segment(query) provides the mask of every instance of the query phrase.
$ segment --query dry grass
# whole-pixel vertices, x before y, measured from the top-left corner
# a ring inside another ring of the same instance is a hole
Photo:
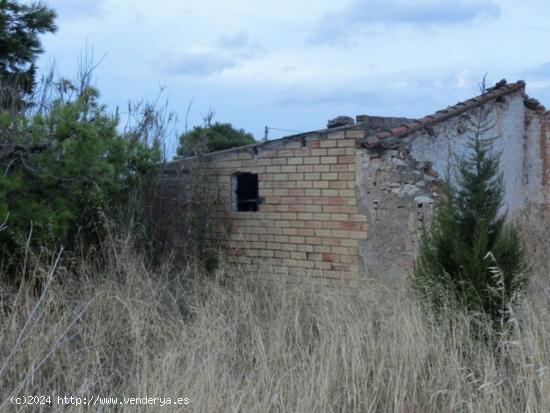
[[[502,340],[500,357],[469,337],[470,319],[455,313],[445,327],[429,325],[404,287],[369,283],[354,297],[334,291],[314,292],[304,285],[284,286],[251,283],[239,278],[223,285],[215,281],[185,282],[193,270],[165,268],[150,272],[127,240],[119,240],[110,250],[108,269],[99,270],[88,259],[79,264],[78,278],[68,276],[61,265],[40,263],[28,266],[27,271],[50,281],[38,299],[25,284],[16,292],[3,291],[0,296],[0,402],[2,411],[40,411],[9,405],[9,395],[126,396],[190,397],[192,403],[184,408],[141,406],[138,411],[253,412],[546,412],[550,407],[550,298],[543,288],[535,289],[516,316],[513,335]],[[96,405],[91,411],[112,411],[113,407]],[[136,406],[119,406],[119,411],[136,411]],[[90,411],[81,405],[69,411]],[[54,404],[53,411],[65,409]]]

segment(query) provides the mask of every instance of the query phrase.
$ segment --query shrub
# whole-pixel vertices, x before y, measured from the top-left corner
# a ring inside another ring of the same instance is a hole
[[[3,132],[0,166],[3,172],[0,176],[0,217],[7,216],[6,229],[0,235],[1,253],[15,258],[19,243],[32,232],[31,242],[36,245],[50,246],[60,243],[71,249],[80,235],[86,242],[93,242],[102,237],[103,216],[113,214],[128,202],[155,173],[160,163],[160,149],[158,143],[149,146],[134,137],[117,132],[118,117],[107,114],[105,107],[97,103],[98,93],[94,88],[86,86],[71,99],[61,94],[44,112],[32,115],[9,115],[4,112],[0,118],[0,128]]]
[[[506,223],[506,214],[503,210],[503,179],[499,169],[499,155],[495,153],[493,143],[495,138],[486,138],[487,132],[492,129],[488,109],[481,107],[474,114],[470,122],[471,136],[468,143],[469,152],[465,158],[458,160],[454,183],[448,178],[443,199],[436,211],[431,227],[423,232],[413,275],[413,285],[426,305],[437,313],[447,304],[449,299],[472,313],[476,313],[489,318],[498,330],[509,317],[509,306],[514,303],[515,297],[525,289],[528,279],[524,250],[517,230],[513,225]]]

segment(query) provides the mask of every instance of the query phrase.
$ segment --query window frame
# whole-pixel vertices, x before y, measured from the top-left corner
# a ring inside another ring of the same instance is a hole
[[[260,206],[262,200],[259,193],[259,181],[258,174],[247,172],[237,172],[231,175],[231,210],[234,212],[259,212]],[[246,184],[242,181],[244,177],[251,177],[254,181],[255,187],[250,190],[256,193],[256,198],[239,199],[239,188]],[[242,206],[244,205],[250,205],[251,209]]]

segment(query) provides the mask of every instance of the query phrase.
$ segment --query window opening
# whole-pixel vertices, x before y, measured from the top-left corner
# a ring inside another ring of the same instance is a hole
[[[250,173],[238,173],[232,176],[232,210],[237,211],[258,211],[260,202],[259,198],[258,179],[258,175]]]

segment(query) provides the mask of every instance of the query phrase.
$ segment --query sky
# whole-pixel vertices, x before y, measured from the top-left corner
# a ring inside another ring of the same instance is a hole
[[[162,89],[161,100],[179,116],[179,130],[183,132],[188,108],[187,127],[201,124],[205,115],[213,110],[215,121],[228,122],[251,133],[258,139],[263,139],[265,126],[270,126],[269,139],[277,138],[297,132],[323,129],[329,119],[340,115],[355,116],[361,114],[418,118],[475,95],[484,73],[491,84],[505,77],[509,81],[526,80],[528,94],[550,107],[550,2],[546,0],[247,0],[44,0],[57,11],[58,33],[42,37],[44,51],[38,64],[43,70],[54,65],[60,75],[72,77],[83,54],[93,55],[95,63],[94,83],[100,91],[102,100],[112,112],[118,106],[123,114],[128,101],[155,101]],[[174,151],[176,139],[173,135],[167,145],[169,151]]]

